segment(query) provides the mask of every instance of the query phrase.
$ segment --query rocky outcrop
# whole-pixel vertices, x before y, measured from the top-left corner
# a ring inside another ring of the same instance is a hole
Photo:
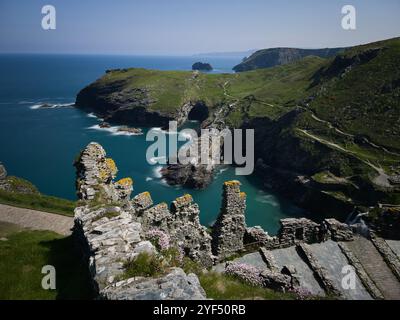
[[[106,153],[102,147],[102,146],[97,143],[92,142],[82,151],[75,163],[77,177],[76,182],[77,194],[79,199],[90,201],[94,200],[101,203],[114,203],[112,202],[122,201],[126,204],[128,204],[130,199],[130,195],[133,189],[132,187],[133,181],[129,178],[122,179],[114,183],[113,179],[116,177],[118,170],[114,161],[110,158],[106,158]]]
[[[6,179],[7,177],[7,172],[5,168],[0,161],[0,188],[4,188],[7,183]]]
[[[103,296],[108,299],[113,300],[203,300],[205,297],[205,293],[199,282],[198,278],[193,274],[186,275],[181,268],[173,268],[166,276],[159,278],[137,278],[134,282],[130,279],[118,282],[110,286],[103,291]]]
[[[75,103],[76,107],[80,108],[89,112],[93,112],[98,116],[109,122],[127,125],[148,126],[167,126],[169,121],[173,120],[173,116],[170,114],[148,109],[151,104],[155,102],[150,96],[148,90],[144,88],[126,87],[126,80],[109,81],[106,85],[99,80],[81,90],[78,94]],[[123,70],[110,70],[106,74],[110,76],[114,73],[123,72]]]
[[[161,173],[163,177],[169,185],[180,185],[188,188],[199,189],[205,189],[212,181],[216,167],[220,164],[221,150],[221,146],[220,142],[223,137],[221,133],[213,129],[209,129],[208,133],[204,133],[198,138],[196,137],[192,139],[191,144],[187,150],[187,155],[190,160],[188,164],[183,164],[179,163],[175,164],[170,164],[161,170]],[[200,154],[200,150],[202,150],[202,145],[208,145],[208,153],[204,153]]]
[[[220,214],[213,227],[212,234],[212,239],[213,253],[221,259],[229,256],[242,249],[243,249],[244,238],[246,231],[246,226],[244,213],[246,208],[246,194],[240,191],[240,181],[229,181],[224,183],[222,204]]]
[[[172,219],[172,215],[164,204],[152,207],[152,201],[150,195],[146,193],[140,194],[131,201],[130,196],[132,189],[132,181],[129,177],[113,183],[117,170],[115,164],[106,158],[105,150],[98,143],[90,143],[76,162],[78,196],[84,204],[75,209],[75,219],[74,234],[81,244],[83,254],[89,266],[95,291],[101,299],[205,299],[205,294],[195,274],[186,275],[182,269],[178,268],[169,269],[163,274],[152,278],[144,277],[136,277],[125,279],[125,263],[132,261],[140,254],[145,253],[158,256],[163,254],[146,237],[147,232],[156,226],[161,227],[165,217],[170,222],[164,225],[165,229],[169,231],[173,243],[183,248],[185,254],[206,264],[212,264],[211,255],[211,241],[208,239],[208,251],[206,249],[207,235],[204,227],[201,227],[198,218],[198,206],[192,203],[191,199],[177,199],[173,206],[177,219]],[[170,221],[174,221],[180,226],[172,226]],[[207,262],[205,256],[202,252],[209,252]],[[196,239],[196,228],[199,228]]]
[[[212,182],[214,173],[213,169],[207,168],[207,165],[183,164],[171,164],[164,167],[161,171],[162,176],[168,184],[173,186],[177,185],[195,189],[204,189]]]
[[[153,278],[135,277],[124,280],[118,280],[124,274],[124,262],[134,259],[141,253],[156,254],[156,249],[150,242],[143,239],[141,235],[142,231],[140,223],[134,221],[131,213],[122,210],[118,207],[112,208],[103,208],[93,211],[88,206],[75,209],[75,221],[74,234],[81,241],[84,254],[88,262],[93,281],[95,291],[101,299],[123,300],[146,299],[175,299],[179,300],[188,299],[205,299],[205,294],[195,274],[186,275],[182,269],[176,268],[168,271],[165,275]]]
[[[197,62],[192,65],[192,70],[207,71],[212,71],[213,69],[213,68],[210,63]]]

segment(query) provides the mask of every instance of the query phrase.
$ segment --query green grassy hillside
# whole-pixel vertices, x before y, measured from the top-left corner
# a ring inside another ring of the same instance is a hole
[[[91,108],[111,120],[129,123],[141,119],[140,125],[153,125],[154,114],[164,117],[163,124],[172,119],[182,118],[182,106],[190,102],[193,106],[199,103],[208,108],[208,118],[203,125],[215,123],[234,128],[255,128],[257,143],[256,158],[262,160],[264,165],[287,173],[276,180],[289,179],[286,174],[290,171],[295,181],[297,176],[303,175],[312,181],[306,186],[317,190],[323,198],[332,197],[351,205],[363,204],[374,205],[380,202],[400,202],[399,186],[395,182],[400,171],[400,37],[388,40],[350,48],[330,58],[308,56],[298,61],[266,69],[261,69],[233,74],[206,74],[195,72],[130,69],[109,71],[105,76],[81,91],[77,99],[78,106]]]

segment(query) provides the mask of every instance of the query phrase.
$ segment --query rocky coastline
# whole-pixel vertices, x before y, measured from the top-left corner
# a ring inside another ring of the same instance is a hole
[[[373,113],[374,108],[360,110],[356,102],[353,109],[343,106],[352,104],[349,94],[336,98],[342,101],[331,110],[340,110],[342,119],[337,119],[322,107],[317,114],[318,104],[335,103],[337,92],[333,90],[337,83],[346,83],[346,88],[351,88],[352,83],[348,74],[358,74],[362,68],[371,68],[371,72],[378,73],[374,64],[384,62],[385,56],[396,59],[398,39],[390,40],[352,48],[320,51],[322,55],[337,55],[323,63],[319,58],[314,69],[307,70],[308,63],[315,63],[307,57],[300,62],[289,64],[287,73],[294,67],[306,70],[309,83],[301,97],[277,104],[261,101],[253,91],[259,86],[258,79],[248,79],[252,74],[262,76],[264,71],[260,70],[221,77],[220,82],[215,82],[205,74],[196,72],[166,73],[137,69],[108,70],[106,75],[82,90],[76,98],[76,107],[92,112],[110,122],[129,126],[160,127],[165,129],[171,120],[177,121],[179,126],[189,120],[199,120],[201,128],[232,129],[255,129],[255,148],[256,175],[262,179],[265,187],[276,191],[307,211],[320,217],[335,216],[343,221],[353,212],[365,212],[371,207],[377,207],[381,204],[399,204],[400,190],[398,182],[399,168],[391,159],[391,165],[381,166],[389,158],[398,159],[394,128],[378,135],[373,128],[367,133],[376,135],[377,144],[367,135],[343,130],[351,122],[360,127],[356,120],[362,115],[366,116],[365,123],[379,121],[381,116]],[[196,189],[206,188],[212,181],[218,165],[204,166],[195,162],[188,164],[168,164],[162,171],[163,178],[171,185],[180,185]],[[375,90],[379,97],[393,101],[389,96],[397,94],[398,86],[383,73],[378,75],[384,83],[387,79],[391,83]],[[257,86],[249,91],[245,97],[237,97],[228,92],[235,83],[239,88],[235,92],[242,92],[240,79],[243,75],[245,82],[254,81]],[[279,109],[279,116],[274,116],[268,113]],[[388,120],[399,118],[394,114],[383,120]],[[269,109],[267,113],[258,115],[260,111]],[[278,72],[283,68],[277,67],[274,72]],[[397,128],[395,123],[389,127]],[[371,161],[375,156],[379,159]]]

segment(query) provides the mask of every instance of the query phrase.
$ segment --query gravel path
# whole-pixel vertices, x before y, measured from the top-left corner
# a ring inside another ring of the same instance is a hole
[[[70,235],[73,224],[73,218],[56,214],[44,212],[28,209],[21,208],[0,204],[0,221],[2,221],[15,224],[25,228],[28,228],[36,230],[46,230],[53,231],[62,235]]]

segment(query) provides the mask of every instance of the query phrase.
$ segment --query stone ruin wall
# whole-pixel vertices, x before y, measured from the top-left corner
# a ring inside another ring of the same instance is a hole
[[[156,253],[157,249],[147,238],[148,232],[156,230],[167,234],[172,244],[179,248],[188,257],[201,264],[204,268],[208,268],[236,253],[241,252],[249,246],[256,246],[268,249],[289,247],[301,243],[315,243],[331,239],[335,241],[352,241],[353,234],[350,227],[333,219],[328,219],[319,224],[307,219],[285,219],[281,221],[281,228],[277,236],[271,237],[260,227],[247,227],[245,222],[246,196],[240,189],[240,183],[236,181],[224,182],[220,213],[210,234],[206,227],[202,226],[199,219],[200,209],[189,194],[179,197],[169,206],[165,203],[154,205],[150,193],[146,192],[137,195],[131,200],[133,181],[129,177],[114,182],[117,172],[117,168],[113,160],[106,157],[104,149],[98,143],[90,143],[82,152],[75,164],[77,175],[76,187],[81,206],[75,209],[75,221],[74,234],[80,242],[83,253],[87,260],[95,288],[100,298],[111,299],[202,299],[207,298],[195,274],[186,274],[181,268],[172,268],[163,276],[156,278],[137,277],[118,281],[124,271],[123,266],[124,262],[134,258],[142,252]],[[274,283],[287,275],[279,273],[266,275],[264,280]]]

